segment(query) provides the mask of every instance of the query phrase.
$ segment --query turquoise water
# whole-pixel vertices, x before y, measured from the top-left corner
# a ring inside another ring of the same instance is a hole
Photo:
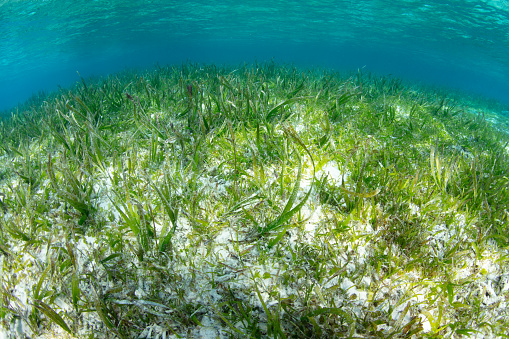
[[[141,68],[189,61],[221,64],[273,60],[308,67],[327,67],[343,70],[362,68],[376,73],[391,74],[424,83],[450,87],[484,95],[509,104],[509,0],[459,1],[397,1],[237,1],[122,1],[60,0],[18,1],[0,1],[0,110],[10,109],[39,91],[51,91],[74,83],[82,76],[103,75],[133,67]]]

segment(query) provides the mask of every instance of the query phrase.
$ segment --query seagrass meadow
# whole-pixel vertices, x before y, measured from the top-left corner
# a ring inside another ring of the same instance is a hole
[[[395,78],[358,71],[346,75],[327,70],[297,68],[270,62],[235,67],[191,64],[155,68],[148,71],[127,71],[105,78],[85,79],[71,89],[36,97],[0,123],[0,338],[508,338],[509,321],[508,217],[509,195],[509,120],[501,112],[508,109],[474,98],[416,86]]]

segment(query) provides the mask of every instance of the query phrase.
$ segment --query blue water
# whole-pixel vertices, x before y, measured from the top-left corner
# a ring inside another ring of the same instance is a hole
[[[38,0],[0,0],[0,110],[10,109],[39,91],[52,91],[75,83],[80,76],[105,75],[128,68],[142,68],[188,61],[225,64],[272,60],[304,67],[327,67],[342,71],[363,68],[374,73],[389,74],[423,83],[449,87],[483,95],[509,104],[509,0],[503,0],[425,0],[292,1],[265,0],[253,1],[231,0],[214,1]]]

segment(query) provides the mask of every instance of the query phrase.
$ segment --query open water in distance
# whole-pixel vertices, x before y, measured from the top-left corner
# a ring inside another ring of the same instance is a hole
[[[79,76],[104,75],[132,67],[141,68],[189,61],[222,64],[273,60],[305,67],[326,67],[344,71],[365,67],[369,71],[478,93],[509,104],[509,0],[425,0],[286,1],[276,0],[242,1],[236,0],[208,1],[181,1],[155,0],[151,1],[97,0],[0,0],[0,111],[10,109],[36,92],[57,90],[57,86],[68,86],[79,80]]]

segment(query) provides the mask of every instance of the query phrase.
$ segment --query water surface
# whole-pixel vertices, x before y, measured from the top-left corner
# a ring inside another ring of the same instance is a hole
[[[263,1],[249,2],[228,0],[219,2],[203,1],[136,1],[43,0],[37,1],[0,1],[0,109],[8,109],[41,90],[50,91],[74,83],[81,76],[104,75],[130,67],[139,68],[191,61],[222,64],[274,60],[306,67],[330,67],[340,70],[365,69],[374,72],[395,75],[430,84],[443,85],[481,94],[509,104],[509,4],[508,0],[464,1],[417,1],[407,0],[385,1]]]

